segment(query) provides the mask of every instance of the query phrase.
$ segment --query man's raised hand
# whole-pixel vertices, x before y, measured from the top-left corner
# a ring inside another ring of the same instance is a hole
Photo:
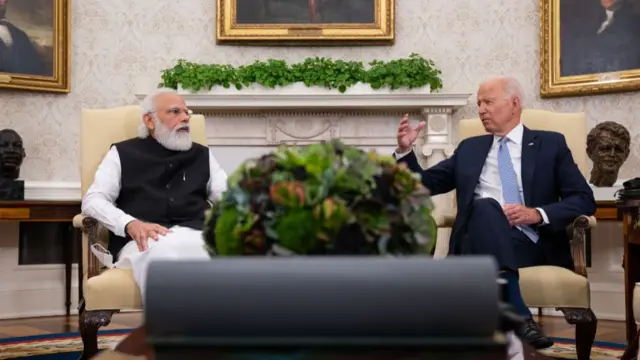
[[[421,130],[427,124],[424,121],[419,123],[416,127],[412,127],[410,123],[408,114],[405,114],[399,124],[397,136],[397,142],[398,146],[395,153],[404,153],[410,151]]]

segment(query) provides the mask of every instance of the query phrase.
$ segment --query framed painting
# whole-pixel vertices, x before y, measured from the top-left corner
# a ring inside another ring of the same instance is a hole
[[[640,90],[640,0],[541,0],[541,51],[540,55],[541,77],[541,97],[551,97],[589,95]]]
[[[293,45],[350,43],[371,44],[393,44],[395,19],[394,14],[395,0],[217,0],[217,43],[222,44],[228,43],[255,44],[267,43]]]
[[[50,92],[66,93],[70,91],[70,75],[69,71],[70,63],[70,7],[69,0],[0,0],[0,88]]]

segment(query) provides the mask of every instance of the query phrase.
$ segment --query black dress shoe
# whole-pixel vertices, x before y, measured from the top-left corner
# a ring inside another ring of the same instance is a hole
[[[517,334],[522,340],[530,345],[536,349],[543,349],[551,347],[554,344],[553,341],[543,334],[538,324],[532,319],[527,319],[523,325],[519,330]]]

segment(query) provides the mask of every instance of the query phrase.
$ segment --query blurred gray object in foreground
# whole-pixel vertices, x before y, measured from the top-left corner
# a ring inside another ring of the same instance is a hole
[[[499,335],[499,287],[496,281],[497,269],[495,262],[489,257],[456,257],[440,260],[422,257],[228,257],[196,262],[176,261],[151,263],[147,283],[145,317],[150,345],[155,348],[157,359],[165,359],[217,353],[219,359],[228,358],[220,353],[237,354],[238,350],[268,352],[274,348],[302,350],[307,355],[325,347],[341,353],[346,348],[358,348],[372,351],[385,347],[397,350],[421,349],[424,355],[441,355],[456,359],[455,355],[466,351],[479,355],[487,351],[506,355],[506,346]],[[343,358],[336,354],[312,358],[317,359]],[[291,359],[307,358],[292,354]],[[237,357],[248,360],[254,357]]]

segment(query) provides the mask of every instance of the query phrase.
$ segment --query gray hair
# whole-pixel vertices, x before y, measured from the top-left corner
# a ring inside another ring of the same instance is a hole
[[[510,98],[515,97],[519,99],[520,107],[523,108],[524,98],[523,92],[522,88],[520,84],[515,78],[509,77],[501,78],[503,83],[503,91],[506,97]]]
[[[146,96],[143,100],[140,105],[140,118],[141,122],[138,129],[138,137],[145,138],[149,136],[149,130],[144,122],[144,116],[148,114],[154,113],[156,110],[156,99],[159,95],[167,93],[177,94],[176,90],[169,88],[159,88],[154,91]],[[154,114],[154,119],[158,119],[155,116]]]

